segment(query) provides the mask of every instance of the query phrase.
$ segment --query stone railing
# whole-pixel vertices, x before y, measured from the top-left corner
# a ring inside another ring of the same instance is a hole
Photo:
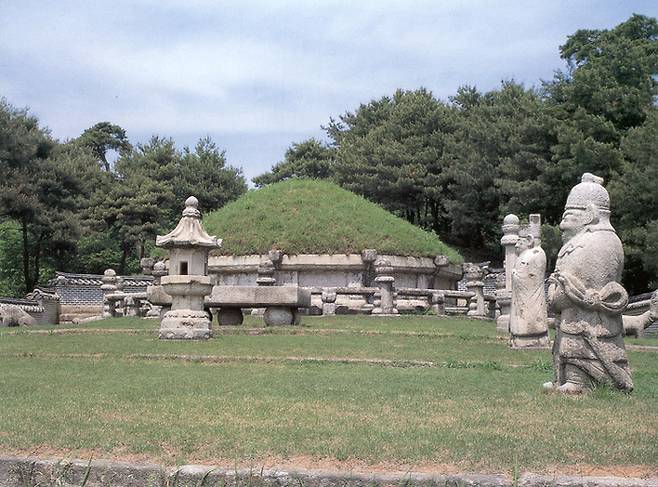
[[[396,306],[399,312],[403,313],[416,312],[430,312],[436,315],[467,315],[470,303],[476,297],[475,293],[467,291],[407,288],[395,289],[393,294]],[[341,304],[340,296],[350,299],[358,298],[363,303],[357,312],[370,315],[377,306],[377,298],[381,291],[379,287],[338,287],[325,289],[317,288],[311,288],[312,300],[311,314],[331,315],[355,312],[355,307]],[[495,305],[496,298],[491,295],[484,295],[485,309],[483,315],[469,315],[478,318],[494,318],[496,310]],[[317,298],[321,299],[321,304],[317,306]]]
[[[154,306],[149,302],[147,292],[128,292],[124,291],[124,278],[117,276],[113,269],[107,269],[102,276],[100,289],[103,294],[103,299],[102,318],[106,318],[126,316],[153,317],[158,317],[160,313],[160,309]],[[150,285],[155,284],[159,284],[159,278],[166,274],[165,268],[163,263],[157,263],[153,268],[151,272],[153,275],[152,280],[149,280]]]
[[[461,266],[450,263],[446,256],[440,255],[433,258],[382,254],[373,249],[365,249],[359,254],[306,254],[288,255],[279,250],[274,250],[262,255],[221,256],[210,255],[208,265],[208,272],[216,285],[255,285],[259,275],[258,270],[265,259],[271,261],[273,268],[272,278],[276,280],[277,285],[294,285],[308,288],[367,287],[375,285],[377,260],[386,259],[392,268],[390,272],[399,286],[421,288],[453,289],[462,277]]]

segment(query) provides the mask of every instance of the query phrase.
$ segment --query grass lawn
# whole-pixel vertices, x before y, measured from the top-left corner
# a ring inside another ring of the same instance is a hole
[[[132,458],[169,463],[273,464],[289,462],[308,467],[325,465],[423,469],[438,468],[483,472],[510,472],[514,470],[607,472],[646,475],[658,471],[658,351],[629,351],[637,389],[629,396],[602,387],[586,397],[575,398],[542,393],[539,385],[552,377],[550,351],[512,351],[495,334],[495,324],[479,321],[408,316],[395,318],[344,317],[304,319],[301,327],[263,328],[259,319],[249,317],[245,326],[216,330],[216,337],[206,342],[159,341],[156,335],[157,321],[124,318],[81,325],[0,331],[0,394],[4,411],[0,416],[0,450],[11,453],[52,452],[73,456]],[[655,338],[632,342],[656,346]]]

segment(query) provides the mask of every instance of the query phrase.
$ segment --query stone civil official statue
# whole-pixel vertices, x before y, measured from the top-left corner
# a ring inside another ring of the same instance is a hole
[[[608,193],[602,185],[603,179],[585,172],[581,182],[572,189],[568,197],[560,227],[562,234],[563,245],[559,252],[555,272],[549,277],[548,300],[550,309],[560,316],[556,326],[556,338],[553,349],[555,379],[554,383],[546,383],[545,387],[566,393],[578,393],[586,391],[601,383],[607,383],[621,390],[631,392],[633,384],[623,340],[622,312],[628,303],[628,294],[620,283],[624,260],[622,244],[610,222],[610,203]]]
[[[538,241],[526,231],[523,231],[515,247],[519,253],[512,272],[512,293],[510,323],[510,345],[514,348],[525,348],[548,347],[549,343],[547,319],[547,306],[544,285],[546,266],[546,256]]]

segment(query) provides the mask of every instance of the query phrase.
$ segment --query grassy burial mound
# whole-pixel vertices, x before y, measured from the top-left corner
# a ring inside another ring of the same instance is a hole
[[[442,242],[435,234],[425,231],[390,213],[379,206],[332,183],[314,180],[291,180],[274,184],[258,190],[250,191],[239,199],[218,210],[204,216],[204,225],[209,233],[224,239],[222,248],[219,252],[225,255],[238,255],[264,253],[272,249],[280,249],[289,254],[339,254],[360,253],[363,249],[372,248],[383,254],[426,256],[446,255],[454,263],[461,263],[463,259],[458,252]]]

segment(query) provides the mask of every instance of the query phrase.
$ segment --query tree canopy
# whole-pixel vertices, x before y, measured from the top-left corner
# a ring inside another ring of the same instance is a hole
[[[484,93],[472,86],[463,86],[447,101],[438,100],[428,89],[404,90],[360,105],[357,109],[330,119],[325,129],[329,139],[325,154],[305,153],[304,168],[328,167],[326,177],[311,171],[287,171],[289,158],[253,181],[259,185],[294,177],[324,177],[379,204],[416,225],[433,230],[446,241],[463,249],[467,254],[489,259],[499,254],[500,224],[506,213],[513,212],[523,216],[537,212],[542,214],[548,255],[558,250],[557,229],[568,192],[586,171],[602,176],[610,188],[614,206],[613,221],[627,249],[626,286],[634,293],[658,286],[655,219],[656,141],[658,137],[656,97],[658,93],[658,22],[653,18],[635,14],[613,29],[582,29],[569,36],[559,52],[567,67],[537,88],[527,88],[511,80],[502,82],[499,88]],[[294,154],[294,144],[288,152]]]
[[[149,142],[132,147],[123,128],[104,121],[84,131],[79,138],[65,142],[56,141],[29,111],[14,108],[4,98],[0,102],[0,188],[0,225],[5,230],[0,237],[0,293],[18,295],[31,291],[36,284],[45,282],[55,268],[69,271],[99,273],[110,266],[122,273],[138,271],[139,258],[145,255],[158,233],[168,231],[178,219],[185,199],[192,194],[198,196],[205,211],[219,208],[246,191],[246,183],[240,169],[227,164],[224,152],[209,138],[201,139],[194,149],[177,149],[173,140],[154,136]],[[105,155],[110,150],[119,151],[116,161],[112,166]],[[20,267],[21,273],[5,270],[5,264]],[[16,249],[20,249],[20,259],[16,259]]]

